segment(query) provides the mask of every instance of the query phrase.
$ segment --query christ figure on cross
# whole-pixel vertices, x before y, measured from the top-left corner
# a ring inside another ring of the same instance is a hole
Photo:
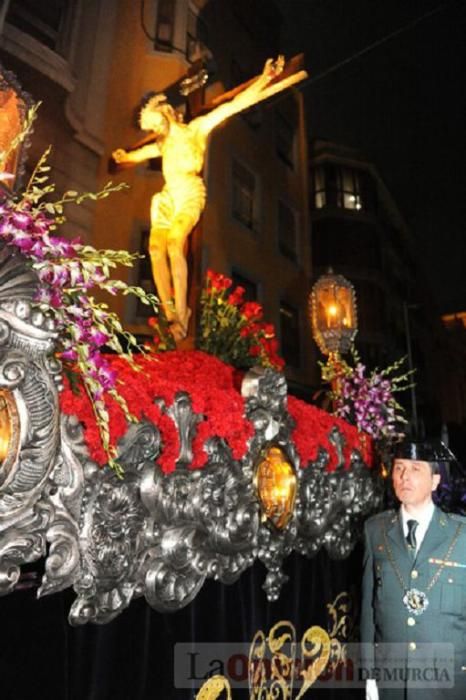
[[[233,90],[231,99],[222,102],[207,113],[197,117],[186,124],[179,113],[168,103],[164,95],[156,95],[145,104],[140,113],[140,127],[153,134],[154,140],[134,150],[117,149],[112,153],[115,163],[137,163],[158,157],[162,158],[163,189],[152,197],[150,214],[151,222],[149,250],[153,275],[159,297],[174,337],[178,341],[186,337],[191,312],[187,303],[187,284],[188,274],[186,254],[187,239],[200,218],[206,203],[206,190],[202,173],[208,137],[213,130],[232,116],[283,90],[307,76],[304,70],[279,80],[284,66],[284,58],[280,55],[276,60],[268,59],[261,74],[238,91]]]

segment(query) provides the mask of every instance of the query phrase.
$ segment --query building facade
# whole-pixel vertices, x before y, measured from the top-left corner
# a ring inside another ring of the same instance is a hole
[[[457,381],[456,363],[452,363],[451,344],[440,322],[428,280],[424,278],[410,230],[375,166],[356,150],[324,140],[315,140],[310,147],[312,265],[314,280],[331,267],[353,283],[357,297],[359,328],[355,344],[363,360],[370,368],[387,366],[400,357],[407,356],[407,365],[415,369],[413,379],[415,386],[399,398],[410,415],[413,429],[421,436],[425,433],[439,435],[442,422],[462,419],[457,392],[451,388]]]
[[[110,0],[98,0],[94,2],[57,0],[46,3],[39,3],[28,0],[4,0],[0,12],[0,61],[6,69],[14,73],[23,89],[29,93],[33,101],[41,102],[34,128],[27,166],[30,171],[48,146],[53,145],[49,160],[58,194],[66,190],[95,191],[98,185],[98,170],[100,161],[104,156],[104,119],[107,96],[107,79],[112,51],[112,39],[115,28],[115,4]],[[81,207],[69,206],[67,228],[71,236],[80,235],[85,242],[91,242],[94,211],[92,203],[86,202]]]
[[[30,157],[31,165],[50,142],[54,147],[51,163],[57,190],[95,191],[110,180],[127,182],[130,188],[100,202],[69,210],[65,231],[100,248],[123,248],[135,252],[145,252],[150,224],[150,197],[162,188],[161,164],[155,161],[114,173],[108,163],[113,149],[131,147],[145,135],[138,127],[138,111],[149,94],[164,92],[172,104],[188,118],[217,96],[261,72],[266,59],[278,55],[282,17],[272,3],[217,0],[147,0],[141,3],[130,0],[54,1],[44,4],[11,0],[4,4],[0,41],[0,61],[16,74],[21,85],[41,104]],[[208,204],[191,242],[192,279],[197,288],[207,267],[227,275],[246,288],[248,297],[262,303],[266,320],[275,324],[286,361],[289,382],[303,392],[316,382],[315,356],[308,323],[307,302],[311,279],[309,229],[308,180],[304,107],[301,93],[294,89],[231,120],[211,135],[204,170]],[[123,299],[114,306],[130,329],[142,337],[150,334],[145,307]],[[180,81],[199,64],[210,73],[206,86],[187,101],[179,92]],[[119,271],[122,277],[149,289],[153,283],[147,258],[130,270]]]

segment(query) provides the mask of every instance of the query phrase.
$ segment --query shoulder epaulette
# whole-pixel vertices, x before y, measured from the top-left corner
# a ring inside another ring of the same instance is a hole
[[[389,519],[393,516],[396,515],[396,510],[392,509],[382,511],[371,516],[366,522],[373,522],[382,519]]]
[[[459,514],[453,513],[447,513],[448,517],[455,521],[464,525],[466,525],[466,517]]]

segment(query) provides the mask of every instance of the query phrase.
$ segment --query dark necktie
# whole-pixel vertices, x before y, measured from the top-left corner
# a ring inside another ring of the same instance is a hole
[[[406,539],[408,546],[414,549],[416,548],[416,540],[415,533],[418,525],[418,521],[411,519],[407,521],[408,531],[407,536],[406,534]]]

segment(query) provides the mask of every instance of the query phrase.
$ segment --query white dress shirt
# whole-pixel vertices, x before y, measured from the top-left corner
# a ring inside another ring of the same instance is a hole
[[[408,520],[416,520],[418,523],[415,533],[416,545],[416,554],[418,552],[433,516],[435,507],[432,501],[419,513],[413,515],[406,512],[404,505],[401,505],[401,513],[402,525],[405,539],[408,533],[408,526],[407,524]]]

